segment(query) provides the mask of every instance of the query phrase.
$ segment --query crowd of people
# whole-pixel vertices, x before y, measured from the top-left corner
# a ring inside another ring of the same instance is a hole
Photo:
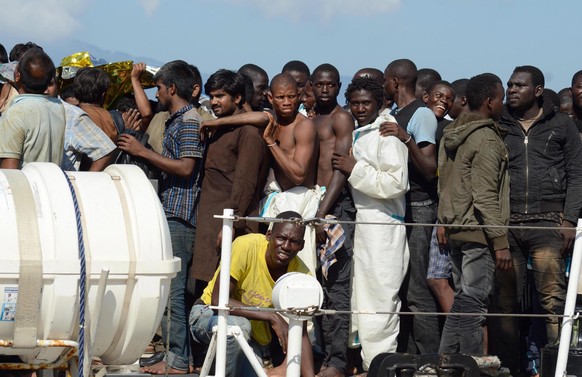
[[[343,90],[338,70],[329,63],[311,69],[300,60],[289,61],[271,81],[263,68],[248,63],[236,71],[219,69],[203,82],[198,68],[182,60],[167,62],[155,73],[156,101],[150,101],[140,81],[146,65],[136,62],[131,73],[132,93],[106,109],[104,100],[111,81],[106,72],[94,67],[79,68],[70,87],[60,87],[54,64],[42,48],[31,42],[14,46],[9,55],[0,44],[0,64],[16,63],[14,77],[4,82],[0,94],[0,169],[18,169],[33,161],[53,162],[66,170],[100,171],[111,163],[134,162],[159,181],[158,190],[169,228],[174,256],[181,257],[181,269],[172,281],[168,308],[161,323],[168,350],[141,361],[142,372],[184,374],[198,369],[211,339],[217,313],[209,307],[218,303],[221,234],[221,221],[212,217],[230,207],[240,219],[235,221],[230,272],[230,324],[239,326],[260,361],[271,360],[270,376],[284,376],[288,326],[282,315],[271,311],[247,310],[243,307],[273,307],[271,292],[277,278],[293,270],[317,276],[325,292],[322,308],[340,312],[318,316],[304,329],[301,376],[337,377],[367,372],[376,355],[401,351],[410,354],[453,353],[497,355],[514,377],[539,374],[540,350],[559,341],[559,315],[563,312],[566,293],[566,260],[571,252],[582,201],[582,70],[573,75],[571,87],[555,92],[545,87],[544,74],[529,64],[501,74],[509,77],[505,86],[497,74],[487,73],[447,82],[433,68],[418,69],[410,59],[393,60],[384,69],[361,68]],[[229,335],[227,376],[255,375],[235,339]],[[519,319],[511,314],[526,313],[548,314],[543,321]],[[280,219],[269,226],[243,219],[248,216]],[[487,319],[487,311],[508,315]],[[346,314],[351,311],[369,311],[376,315]],[[344,94],[347,106],[338,105],[339,95]],[[354,349],[361,350],[360,359],[353,358]]]

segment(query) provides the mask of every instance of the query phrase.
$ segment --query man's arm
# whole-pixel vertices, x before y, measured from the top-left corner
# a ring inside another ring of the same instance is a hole
[[[409,152],[410,160],[415,168],[419,171],[424,179],[429,182],[436,178],[437,164],[437,152],[434,138],[436,134],[437,123],[436,118],[432,112],[426,108],[419,108],[412,117],[408,126],[410,133],[408,133],[395,122],[387,122],[380,126],[380,133],[384,136],[390,135],[395,136],[407,146]],[[420,136],[420,131],[422,131],[422,135],[426,135],[429,137]],[[415,135],[418,140],[415,141]]]
[[[354,130],[354,121],[349,113],[342,111],[337,113],[337,114],[333,120],[332,128],[335,136],[334,154],[346,155],[348,154],[352,144],[352,134]],[[317,212],[315,217],[323,218],[329,213],[332,207],[341,193],[347,181],[348,176],[338,169],[334,169],[329,183],[326,187],[326,192]]]
[[[165,157],[152,150],[148,149],[133,136],[126,134],[119,135],[118,144],[118,148],[134,156],[140,157],[146,160],[163,171],[171,175],[184,178],[189,178],[194,170],[196,163],[196,157],[186,157],[175,159]]]
[[[481,217],[484,225],[490,225],[503,226],[507,224],[502,221],[503,217],[500,204],[500,200],[508,200],[508,198],[501,198],[499,191],[499,182],[497,178],[503,162],[504,157],[498,152],[499,148],[496,144],[497,142],[486,141],[480,144],[472,161],[471,170],[471,184],[472,188],[473,204],[480,217]],[[495,253],[496,265],[499,270],[508,270],[512,268],[512,259],[510,254],[506,228],[484,228],[484,231],[492,243]]]
[[[264,161],[270,158],[269,153],[260,133],[257,129],[250,127],[243,127],[240,131],[239,138],[237,142],[238,148],[238,156],[235,169],[229,201],[225,204],[225,208],[232,208],[235,215],[245,216],[257,190],[257,186],[265,183],[259,181],[262,177],[266,178],[266,169],[262,170],[268,164]],[[235,228],[242,229],[246,226],[245,220],[233,224]]]
[[[289,158],[276,142],[275,135],[277,126],[272,121],[265,130],[263,138],[271,150],[272,155],[282,172],[296,185],[301,185],[305,180],[315,157],[317,138],[317,131],[312,121],[306,118],[296,125],[294,130],[295,144],[295,149],[293,157]]]
[[[141,124],[142,130],[146,130],[150,122],[153,117],[153,114],[149,100],[141,84],[140,78],[141,74],[145,71],[146,66],[145,63],[138,63],[134,65],[131,74],[131,82],[137,107],[141,116],[142,123]]]
[[[92,162],[90,168],[89,166],[89,171],[95,172],[99,172],[104,170],[107,166],[111,164],[113,155],[114,155],[115,150],[105,156],[96,160]]]
[[[270,120],[269,116],[266,112],[262,111],[255,111],[253,112],[246,112],[233,115],[225,117],[216,118],[211,120],[203,121],[201,127],[201,132],[205,132],[213,128],[221,127],[249,125],[262,128],[267,126]]]
[[[89,171],[103,171],[112,161],[113,154],[116,150],[116,146],[111,140],[90,118],[87,114],[83,114],[78,117],[78,122],[74,124],[67,124],[67,132],[72,136],[66,138],[65,150],[71,149],[76,152],[87,155],[92,161]]]
[[[252,320],[264,321],[269,322],[278,337],[282,347],[285,351],[287,348],[288,324],[280,315],[275,312],[267,311],[252,311],[237,309],[235,310],[231,310],[228,312],[232,315],[243,317]],[[232,293],[236,291],[237,280],[230,276],[230,285],[229,306],[238,307],[242,307],[244,306],[242,302],[233,298],[232,297]],[[216,307],[219,303],[220,277],[217,275],[211,298],[211,304]]]
[[[20,165],[20,161],[19,159],[11,158],[3,158],[0,162],[0,168],[3,169],[19,169]]]
[[[562,223],[563,228],[561,231],[563,241],[562,254],[563,256],[572,248],[576,232],[575,228],[582,209],[582,143],[579,137],[577,139],[578,132],[574,123],[571,119],[567,119],[566,132],[563,150],[566,164],[566,180],[567,184],[566,191],[566,196],[564,208],[564,219]]]
[[[400,197],[404,195],[408,189],[408,154],[403,144],[395,138],[391,137],[381,138],[379,147],[376,157],[377,163],[373,165],[363,160],[357,161],[353,167],[348,180],[352,187],[373,198],[382,199],[388,199]]]

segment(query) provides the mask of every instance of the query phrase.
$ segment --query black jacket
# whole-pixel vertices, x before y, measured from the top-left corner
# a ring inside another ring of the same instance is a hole
[[[545,100],[541,117],[525,132],[517,120],[511,115],[506,107],[502,118],[499,123],[507,132],[505,142],[509,155],[510,191],[510,202],[511,212],[530,214],[549,212],[564,212],[564,219],[576,224],[582,208],[582,143],[575,124],[568,115],[556,112],[549,102]]]

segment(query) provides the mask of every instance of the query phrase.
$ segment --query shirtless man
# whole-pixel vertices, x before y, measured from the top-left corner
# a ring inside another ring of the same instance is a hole
[[[348,155],[352,142],[352,133],[354,129],[354,122],[352,116],[338,104],[337,99],[341,86],[339,71],[331,64],[322,64],[315,69],[312,77],[313,87],[316,103],[316,115],[312,118],[317,128],[320,152],[318,164],[317,185],[327,188],[315,217],[324,218],[329,214],[340,220],[355,221],[355,208],[347,184],[347,175],[331,166],[333,153]],[[343,246],[334,253],[335,262],[330,266],[325,275],[319,269],[317,276],[324,290],[324,299],[323,308],[347,311],[351,309],[350,300],[350,278],[352,266],[352,240],[354,229],[354,224],[342,224],[346,237]],[[317,376],[324,377],[339,377],[344,376],[347,364],[347,351],[349,332],[349,315],[326,315],[317,317],[323,337],[322,348],[325,354],[324,368]],[[317,229],[317,245],[325,244],[328,236],[321,225]]]
[[[266,193],[268,196],[262,201],[260,215],[264,217],[276,217],[279,213],[290,210],[300,213],[303,218],[315,218],[321,196],[320,190],[316,189],[317,158],[319,146],[316,126],[311,120],[298,112],[298,106],[300,98],[296,81],[291,75],[283,73],[275,76],[271,82],[268,98],[273,107],[273,113],[268,111],[245,113],[203,122],[203,129],[244,124],[266,127],[263,133],[263,138],[270,150],[272,157],[272,172],[267,181]],[[313,229],[308,228],[306,232],[305,249],[300,252],[299,256],[315,276],[316,265],[315,242]]]
[[[297,84],[293,77],[287,74],[279,74],[273,78],[268,95],[268,100],[272,104],[276,117],[276,122],[270,122],[264,132],[263,137],[269,148],[275,161],[273,167],[276,180],[283,192],[296,186],[303,186],[307,188],[313,188],[316,182],[317,134],[315,126],[309,119],[297,112],[299,97]]]

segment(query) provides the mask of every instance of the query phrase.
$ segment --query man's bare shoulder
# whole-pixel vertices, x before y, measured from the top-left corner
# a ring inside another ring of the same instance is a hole
[[[302,114],[298,114],[298,115],[294,123],[296,128],[299,127],[304,129],[307,128],[311,128],[315,129],[316,126],[313,120],[307,117]]]
[[[353,123],[353,118],[350,112],[338,105],[331,114],[331,115],[334,119],[334,121],[338,121],[347,122]]]

